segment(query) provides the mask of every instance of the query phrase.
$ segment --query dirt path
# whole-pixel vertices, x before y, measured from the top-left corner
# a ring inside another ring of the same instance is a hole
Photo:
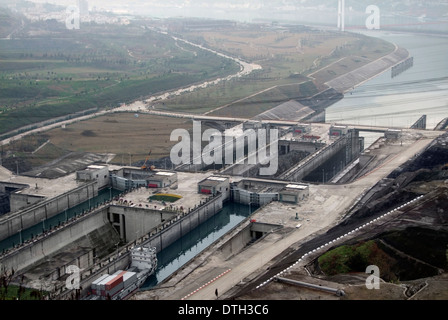
[[[175,41],[183,42],[195,47],[211,52],[219,56],[230,59],[238,63],[242,68],[235,74],[213,80],[207,80],[200,84],[192,85],[186,88],[177,89],[161,94],[153,96],[143,101],[136,101],[128,105],[123,105],[117,108],[107,110],[103,110],[95,113],[47,125],[21,133],[6,139],[0,140],[0,145],[4,145],[8,144],[12,141],[21,139],[25,136],[35,133],[43,132],[52,129],[65,125],[103,115],[115,112],[122,112],[126,111],[131,112],[135,112],[145,107],[145,103],[167,99],[171,96],[176,96],[193,91],[197,89],[204,88],[218,83],[222,81],[226,81],[236,77],[240,77],[249,74],[255,70],[261,69],[261,66],[257,64],[245,62],[236,58],[231,57],[183,39],[172,36]],[[116,84],[110,85],[112,86],[117,85]],[[131,55],[130,51],[127,52]]]

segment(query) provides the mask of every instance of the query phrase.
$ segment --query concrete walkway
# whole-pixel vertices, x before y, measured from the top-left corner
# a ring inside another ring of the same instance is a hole
[[[218,290],[218,297],[240,283],[244,278],[252,276],[262,271],[261,269],[267,267],[268,263],[285,250],[309,237],[325,231],[337,224],[342,215],[366,192],[380,180],[388,175],[396,168],[423,150],[441,133],[428,132],[428,137],[416,141],[411,144],[403,145],[403,151],[391,156],[388,160],[375,170],[344,187],[335,185],[329,186],[320,196],[326,199],[319,208],[319,214],[315,216],[312,223],[308,224],[287,234],[270,234],[261,241],[254,244],[242,253],[227,261],[218,260],[209,262],[198,272],[194,271],[186,278],[176,284],[176,290],[167,297],[158,297],[162,299],[176,300],[180,299],[203,300],[211,300],[216,299],[216,290]],[[215,273],[229,270],[217,279]],[[342,195],[344,196],[344,201],[335,201]],[[213,268],[220,268],[214,273],[209,272]],[[188,285],[191,280],[197,287],[192,286],[192,282]],[[141,296],[144,300],[144,292]],[[204,272],[204,268],[209,271]]]

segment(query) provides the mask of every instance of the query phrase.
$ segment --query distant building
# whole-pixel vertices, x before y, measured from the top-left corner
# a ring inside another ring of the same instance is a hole
[[[112,170],[110,174],[112,187],[119,190],[127,190],[138,187],[160,188],[169,187],[177,183],[177,173],[173,171],[165,171],[159,170],[155,171],[149,170],[142,170],[141,168],[125,167]]]
[[[239,203],[250,205],[262,206],[273,201],[277,201],[291,203],[298,203],[308,197],[309,193],[309,189],[308,185],[295,183],[290,183],[283,181],[278,181],[272,180],[272,181],[253,179],[244,179],[233,185],[231,189],[233,201]]]
[[[309,195],[309,188],[307,185],[301,184],[287,184],[279,193],[279,199],[277,199],[281,202],[284,202],[297,203],[306,199]]]
[[[339,137],[347,134],[348,130],[348,127],[346,126],[331,125],[329,133],[330,137]]]
[[[86,169],[79,171],[76,172],[76,180],[81,181],[95,181],[95,179],[98,183],[98,189],[100,189],[109,185],[110,180],[109,179],[109,170],[107,166],[97,165],[89,165]]]
[[[177,173],[175,172],[163,171],[156,171],[154,175],[147,179],[148,187],[153,188],[161,188],[170,186],[176,182],[177,182]]]
[[[226,177],[212,176],[203,180],[198,183],[198,193],[215,195],[219,192],[225,194],[224,198],[227,198],[230,194],[230,185],[229,178]]]

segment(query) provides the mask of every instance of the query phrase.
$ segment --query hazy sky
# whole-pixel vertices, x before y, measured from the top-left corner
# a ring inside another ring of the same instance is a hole
[[[316,7],[326,4],[337,6],[337,0],[87,0],[89,9],[108,10],[118,13],[138,14],[164,18],[171,17],[188,16],[218,18],[236,20],[244,20],[249,21],[255,18],[269,18],[271,11],[281,11],[289,13],[296,11],[303,6],[312,7]],[[37,3],[51,3],[66,6],[78,4],[78,0],[28,0]],[[351,0],[358,2],[367,0]]]
[[[197,11],[206,10],[221,10],[242,11],[257,11],[265,9],[281,7],[286,10],[295,9],[303,7],[322,7],[323,5],[337,7],[337,0],[88,0],[89,10],[95,7],[99,8],[128,11],[130,13],[150,12],[151,8],[158,11],[162,9],[166,10],[165,14],[169,15],[178,10],[193,10]],[[63,5],[76,5],[78,0],[29,0],[29,1],[41,3],[51,3]],[[367,3],[372,0],[346,0],[347,7]]]
[[[338,0],[87,0],[89,9],[106,10],[118,13],[136,14],[162,18],[173,17],[195,17],[236,20],[249,22],[255,19],[310,21],[324,23],[337,19],[337,10]],[[367,17],[365,11],[368,5],[374,4],[380,8],[382,17],[390,17],[395,11],[416,17],[423,17],[426,13],[430,16],[448,17],[448,1],[428,0],[424,1],[414,0],[401,1],[379,0],[345,0],[346,8],[346,24],[354,23],[358,24]],[[39,3],[51,3],[65,6],[77,5],[78,0],[28,0]],[[0,0],[2,2],[12,0]],[[429,8],[428,13],[425,7]]]

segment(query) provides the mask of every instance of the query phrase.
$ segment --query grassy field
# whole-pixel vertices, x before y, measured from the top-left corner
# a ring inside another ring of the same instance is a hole
[[[44,133],[30,135],[18,140],[14,140],[10,144],[1,146],[0,150],[3,165],[15,172],[17,165],[20,172],[28,171],[51,162],[72,152],[89,152],[115,155],[111,163],[122,165],[134,164],[145,160],[151,150],[149,162],[169,157],[171,149],[178,141],[170,141],[171,132],[176,129],[181,128],[192,131],[192,120],[141,114],[137,115],[129,113],[115,113],[104,116],[93,118],[50,130]],[[202,123],[202,130],[209,129],[206,125]]]
[[[361,35],[343,34],[327,31],[316,31],[307,29],[293,30],[289,32],[280,32],[276,30],[262,30],[257,27],[253,27],[246,30],[236,30],[228,32],[200,32],[183,35],[191,40],[199,42],[227,53],[261,65],[263,69],[256,71],[242,79],[236,79],[211,87],[165,101],[164,105],[157,105],[159,109],[176,110],[201,113],[209,112],[213,115],[230,115],[252,117],[257,114],[291,99],[299,99],[307,97],[316,93],[322,89],[322,83],[361,66],[394,50],[393,45],[380,40],[367,38]],[[329,67],[321,72],[316,72],[325,66]]]
[[[122,26],[87,25],[75,33],[66,30],[61,26],[47,26],[45,21],[28,25],[25,30],[29,35],[34,30],[41,30],[36,35],[16,40],[3,41],[0,50],[0,134],[28,124],[79,111],[113,107],[125,102],[140,100],[152,94],[235,73],[240,69],[236,63],[182,42],[177,43],[171,37],[142,28],[138,23]],[[311,96],[324,88],[323,82],[371,61],[393,50],[393,45],[359,35],[313,30],[305,28],[292,29],[287,32],[251,26],[213,32],[182,33],[182,37],[236,57],[259,64],[263,67],[248,75],[178,96],[155,104],[156,109],[250,118],[291,99],[299,99]],[[143,115],[137,118],[132,114],[111,114],[50,131],[33,140],[25,140],[25,146],[16,145],[2,152],[3,162],[25,158],[28,163],[24,168],[39,165],[73,151],[79,151],[116,154],[113,163],[126,164],[145,159],[150,149],[152,159],[166,158],[175,142],[169,142],[169,134],[176,128],[191,128],[191,121]],[[25,149],[34,150],[47,140],[51,141],[35,153]],[[55,34],[41,32],[48,29]]]
[[[144,29],[137,25],[121,26],[84,26],[77,32],[70,32],[58,26],[48,27],[45,22],[28,25],[29,33],[46,27],[55,32],[50,36],[45,34],[14,40],[2,41],[0,48],[0,134],[33,123],[47,119],[93,108],[115,107],[124,102],[130,102],[160,92],[235,73],[240,67],[232,61],[203,50],[194,51],[185,44],[180,45],[168,36]]]
[[[180,127],[189,130],[193,127],[191,120],[140,114],[138,117],[129,113],[115,113],[109,115],[78,122],[43,133],[30,135],[18,140],[13,141],[7,145],[2,145],[0,150],[2,157],[3,165],[15,171],[16,165],[15,161],[18,161],[20,172],[42,165],[66,155],[71,151],[78,152],[111,153],[117,154],[112,163],[128,165],[130,161],[134,162],[145,159],[150,151],[152,160],[168,156],[172,147],[177,141],[170,142],[171,131]]]
[[[47,135],[43,134],[33,134],[24,137],[21,139],[12,141],[8,144],[0,146],[0,157],[2,160],[2,165],[14,172],[18,169],[21,173],[46,164],[54,160],[67,155],[70,151],[56,146],[49,141]]]
[[[308,80],[298,84],[294,84],[280,85],[243,100],[232,103],[224,107],[210,113],[211,115],[224,116],[233,116],[245,118],[251,118],[263,112],[281,104],[292,99],[299,99],[310,96],[317,93],[318,90],[312,81]]]
[[[168,156],[172,146],[178,142],[170,142],[170,135],[173,130],[179,128],[183,128],[188,130],[192,128],[192,122],[189,120],[140,114],[137,118],[134,114],[124,113],[116,113],[109,115],[95,118],[70,125],[64,129],[60,128],[49,131],[45,134],[45,138],[49,139],[52,145],[58,148],[73,151],[78,151],[104,153],[112,153],[117,154],[113,162],[126,165],[130,162],[134,162],[145,159],[151,149],[151,154],[150,159],[157,159]]]

